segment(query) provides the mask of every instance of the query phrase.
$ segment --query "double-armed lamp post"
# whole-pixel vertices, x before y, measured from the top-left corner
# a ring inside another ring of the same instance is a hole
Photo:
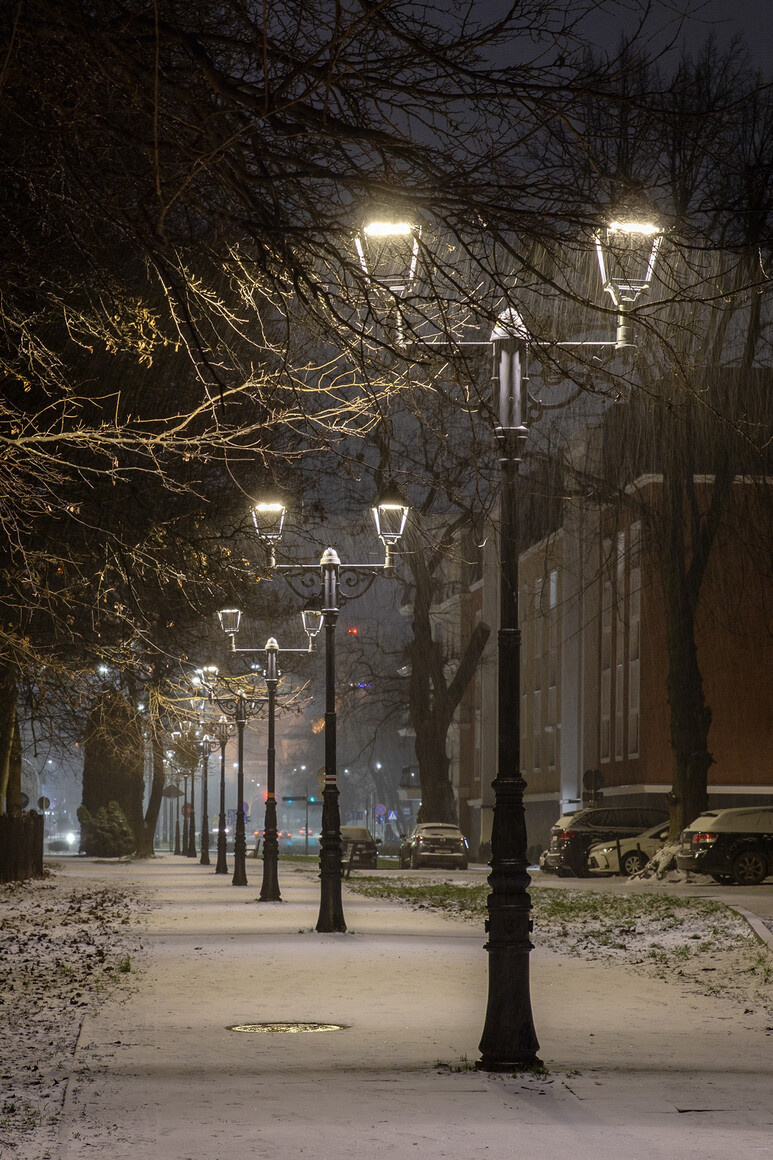
[[[530,337],[517,311],[510,307],[501,312],[488,342],[463,342],[461,346],[477,345],[490,348],[500,477],[500,618],[498,640],[498,765],[495,779],[487,923],[489,974],[488,1002],[477,1067],[489,1071],[510,1071],[537,1063],[538,1042],[532,1019],[529,976],[531,922],[524,798],[526,784],[520,769],[520,653],[518,550],[519,535],[518,476],[528,432],[529,405],[527,360],[530,348],[540,345]],[[615,221],[595,237],[603,288],[611,297],[618,315],[615,341],[553,344],[563,346],[608,346],[621,351],[630,346],[630,309],[650,284],[663,234],[659,227],[636,221]],[[366,224],[356,243],[365,277],[381,291],[397,313],[396,345],[406,351],[416,346],[446,357],[455,344],[423,338],[407,340],[400,300],[412,286],[417,275],[420,229],[409,222],[379,221]]]
[[[278,845],[276,799],[276,761],[275,728],[277,686],[281,675],[278,668],[278,658],[280,654],[300,653],[309,654],[312,650],[314,632],[309,632],[309,646],[305,649],[281,649],[273,636],[268,639],[264,649],[237,647],[236,638],[239,631],[242,613],[238,608],[221,609],[218,614],[221,627],[230,639],[233,653],[261,653],[265,655],[266,661],[264,676],[267,688],[268,726],[267,751],[267,790],[265,810],[263,849],[263,875],[259,902],[281,901],[281,897],[278,879]]]
[[[256,532],[269,550],[271,572],[280,570],[298,596],[307,595],[292,584],[294,579],[313,583],[313,575],[321,576],[321,587],[306,603],[302,613],[307,634],[312,638],[325,626],[325,710],[324,725],[325,769],[320,856],[320,907],[316,930],[322,933],[342,933],[346,931],[342,899],[342,849],[340,828],[339,792],[337,780],[337,739],[335,630],[343,601],[364,595],[378,575],[388,574],[392,567],[391,549],[399,542],[405,527],[408,507],[395,488],[390,487],[378,500],[372,511],[378,537],[384,546],[384,562],[380,564],[358,564],[342,563],[336,549],[327,547],[318,563],[277,564],[275,556],[275,547],[282,534],[285,515],[284,504],[271,500],[256,503],[252,509]],[[346,585],[346,593],[341,592],[342,577]]]

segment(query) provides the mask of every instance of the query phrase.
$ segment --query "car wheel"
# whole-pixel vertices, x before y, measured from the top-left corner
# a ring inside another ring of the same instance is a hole
[[[733,860],[731,870],[733,880],[739,885],[757,885],[763,882],[767,875],[768,869],[766,859],[760,850],[751,848],[740,851]]]
[[[399,852],[399,868],[403,869],[407,868],[408,862],[405,853],[402,849]]]
[[[646,856],[639,850],[634,850],[628,852],[621,857],[620,862],[620,875],[626,877],[639,872],[643,869],[646,864],[647,860]]]
[[[465,861],[461,863],[460,864],[459,868],[462,870],[467,870],[468,868],[468,863],[469,862]]]
[[[415,851],[411,851],[410,860],[410,865],[411,869],[419,869],[419,864],[418,859]]]

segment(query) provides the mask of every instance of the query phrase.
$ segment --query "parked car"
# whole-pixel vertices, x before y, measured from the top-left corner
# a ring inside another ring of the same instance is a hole
[[[773,807],[743,807],[704,812],[682,832],[680,851],[677,856],[677,867],[682,870],[690,870],[709,875],[721,884],[758,885],[769,875],[773,875]]]
[[[377,848],[381,843],[381,839],[374,839],[367,827],[345,825],[340,828],[342,841],[343,863],[354,868],[371,869],[377,869]]]
[[[545,871],[567,876],[586,876],[589,872],[587,864],[587,856],[591,846],[600,843],[610,844],[618,839],[635,837],[652,828],[668,821],[667,810],[650,807],[599,807],[580,810],[570,818],[568,825],[564,825],[565,819],[561,817],[551,830],[550,847],[540,867]]]
[[[469,857],[467,840],[458,827],[449,824],[433,823],[424,823],[416,826],[410,834],[401,836],[403,840],[398,852],[398,861],[401,868],[410,867],[414,869],[431,865],[442,867],[451,866],[467,870]]]
[[[587,858],[587,867],[591,874],[607,875],[616,874],[626,877],[639,872],[662,845],[668,836],[669,823],[661,823],[633,838],[617,839],[613,842],[605,841],[591,846]]]

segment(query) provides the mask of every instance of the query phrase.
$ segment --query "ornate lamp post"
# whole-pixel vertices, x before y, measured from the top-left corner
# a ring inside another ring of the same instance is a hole
[[[316,928],[318,932],[346,932],[342,900],[342,850],[340,830],[339,792],[337,782],[337,742],[335,629],[342,603],[365,593],[378,575],[388,574],[392,566],[391,550],[401,539],[409,509],[395,488],[390,488],[378,501],[373,510],[377,533],[384,546],[384,562],[380,564],[343,564],[334,548],[327,547],[318,564],[275,564],[274,545],[281,536],[284,513],[282,505],[274,502],[254,504],[253,517],[258,536],[269,546],[271,567],[282,571],[297,595],[304,595],[292,584],[293,578],[307,579],[321,573],[322,585],[316,596],[306,603],[303,612],[304,626],[310,638],[325,627],[325,716],[324,720],[325,762],[320,860],[321,893],[319,914]],[[346,581],[346,593],[340,591],[341,577]]]
[[[520,636],[518,598],[518,474],[528,430],[528,351],[533,342],[516,310],[509,308],[501,314],[488,342],[462,344],[490,347],[493,366],[494,407],[497,418],[495,432],[499,453],[501,518],[499,544],[500,574],[500,620],[498,636],[498,768],[493,784],[494,802],[487,920],[489,976],[488,1002],[477,1067],[490,1071],[509,1071],[536,1063],[539,1045],[533,1024],[530,995],[529,964],[531,923],[524,799],[526,784],[520,769]],[[628,312],[639,295],[650,286],[662,233],[658,227],[634,221],[615,222],[595,238],[603,285],[619,310],[615,342],[555,344],[563,346],[607,346],[622,350],[631,345]],[[412,284],[417,262],[418,230],[397,222],[386,258],[386,274],[379,269],[377,250],[363,241],[357,244],[365,276],[400,298]],[[394,275],[395,253],[402,238],[405,274],[402,280]],[[432,340],[414,343],[447,355],[449,344]],[[388,232],[388,223],[380,222],[376,237],[383,238]],[[398,342],[409,347],[405,340],[398,324]],[[628,259],[637,263],[632,271]]]
[[[200,744],[203,768],[202,773],[202,822],[200,844],[201,848],[200,865],[210,865],[210,836],[208,812],[209,808],[208,799],[208,767],[210,755],[218,748],[219,742],[217,738],[206,733],[201,739]]]
[[[282,901],[278,880],[278,848],[275,771],[276,767],[275,732],[276,696],[279,678],[278,661],[279,654],[300,653],[306,654],[311,653],[314,633],[309,631],[309,644],[307,649],[280,649],[274,636],[268,639],[263,649],[237,647],[236,638],[240,627],[241,609],[221,609],[218,614],[222,630],[230,637],[232,651],[236,653],[264,653],[266,658],[265,679],[267,687],[268,722],[267,759],[267,792],[265,809],[263,855],[263,876],[259,902]]]
[[[225,716],[221,715],[218,721],[214,726],[214,734],[220,749],[220,760],[219,807],[216,874],[228,874],[225,799],[225,755],[228,740],[235,735],[235,725],[229,722]]]
[[[184,827],[183,831],[182,854],[188,857],[196,858],[195,823],[195,770],[198,763],[198,755],[200,739],[200,730],[190,722],[185,722],[177,728],[171,734],[179,771],[185,780]],[[189,806],[187,795],[187,780],[189,776],[191,780],[191,797]]]
[[[236,829],[234,847],[234,868],[232,886],[248,886],[246,871],[246,846],[244,804],[244,731],[247,720],[257,715],[266,700],[246,693],[240,688],[232,693],[219,677],[217,666],[207,666],[197,671],[194,682],[205,690],[210,700],[215,703],[226,716],[232,718],[236,726],[237,742],[237,798]]]

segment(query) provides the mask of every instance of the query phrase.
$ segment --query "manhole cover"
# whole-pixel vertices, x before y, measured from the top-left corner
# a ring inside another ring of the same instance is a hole
[[[268,1022],[264,1023],[239,1024],[228,1027],[232,1031],[244,1033],[282,1033],[286,1034],[336,1031],[346,1029],[346,1025],[328,1023],[306,1022]]]

